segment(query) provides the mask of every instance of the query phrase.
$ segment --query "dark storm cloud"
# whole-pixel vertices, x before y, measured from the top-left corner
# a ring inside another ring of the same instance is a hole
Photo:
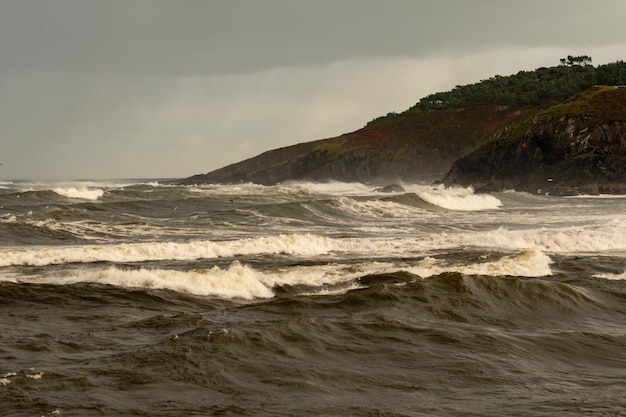
[[[227,1],[99,0],[1,0],[0,5],[0,56],[3,62],[1,71],[116,72],[165,75],[195,75],[254,71],[275,66],[303,66],[360,57],[405,55],[418,56],[467,52],[498,46],[584,46],[617,41],[623,34],[623,18],[626,14],[626,1],[598,1],[592,6],[586,1],[569,0],[513,1],[491,0],[458,1],[374,0],[347,1],[327,0],[231,0]]]

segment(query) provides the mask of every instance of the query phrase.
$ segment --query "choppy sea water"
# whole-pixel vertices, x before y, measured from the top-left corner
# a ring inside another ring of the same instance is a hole
[[[509,192],[481,196],[467,189],[406,185],[406,193],[381,194],[362,184],[287,184],[271,187],[254,185],[183,187],[148,181],[42,183],[0,182],[0,416],[626,416],[626,198],[618,196],[565,198]]]

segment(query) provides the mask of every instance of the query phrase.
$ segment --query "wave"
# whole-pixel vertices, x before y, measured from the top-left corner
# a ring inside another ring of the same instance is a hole
[[[375,200],[359,201],[352,198],[344,197],[340,197],[332,201],[331,205],[335,208],[350,216],[369,217],[378,219],[393,218],[405,218],[414,216],[418,213],[413,207],[392,201],[380,200]]]
[[[66,245],[71,241],[78,243],[90,241],[118,240],[123,237],[129,237],[135,239],[147,237],[154,237],[158,231],[155,227],[150,227],[139,220],[133,221],[133,217],[127,216],[127,220],[120,224],[107,223],[89,210],[77,210],[60,206],[54,206],[41,213],[36,213],[29,211],[19,215],[9,214],[0,215],[0,242],[12,246],[27,244],[36,245],[50,244],[56,241]]]
[[[172,242],[156,242],[126,243],[115,245],[83,245],[77,246],[34,248],[7,250],[0,253],[0,266],[21,265],[40,266],[71,263],[116,262],[137,262],[167,260],[188,260],[222,258],[245,255],[274,254],[282,254],[306,256],[314,256],[328,253],[337,248],[332,239],[306,234],[308,235],[283,235],[227,241],[196,241],[184,243]]]
[[[73,187],[61,188],[57,187],[52,189],[52,191],[59,195],[70,198],[74,199],[93,200],[97,200],[104,195],[104,190],[99,188],[77,187]]]
[[[552,261],[549,257],[538,251],[527,251],[517,254],[503,257],[494,261],[464,265],[449,264],[444,260],[425,258],[414,263],[398,262],[365,262],[357,264],[328,264],[305,266],[292,266],[259,270],[235,261],[227,268],[214,267],[207,269],[184,271],[165,269],[133,269],[111,266],[105,269],[94,268],[88,269],[81,268],[76,270],[64,272],[62,276],[14,277],[4,276],[1,280],[14,282],[62,285],[68,285],[80,283],[92,283],[118,286],[128,288],[163,289],[203,296],[211,296],[229,299],[262,299],[274,297],[276,288],[283,286],[305,286],[304,294],[329,294],[328,286],[335,286],[334,292],[345,292],[363,286],[363,277],[405,271],[417,277],[427,278],[445,273],[455,272],[467,275],[535,277],[551,275],[550,265]]]
[[[12,188],[13,182],[11,181],[0,181],[0,190],[7,190]]]
[[[305,182],[298,182],[294,181],[272,186],[267,186],[250,183],[234,185],[203,185],[186,187],[189,191],[198,192],[203,192],[211,194],[247,196],[245,195],[270,195],[274,194],[298,196],[307,195],[341,197],[375,197],[379,199],[388,199],[390,195],[396,202],[402,196],[408,194],[414,194],[427,203],[432,205],[451,210],[475,211],[495,209],[501,207],[502,203],[496,196],[485,194],[475,194],[473,188],[446,188],[442,186],[428,186],[417,184],[403,185],[405,192],[393,193],[379,193],[375,187],[360,183],[328,182],[323,183]]]
[[[0,386],[5,386],[11,384],[15,380],[22,378],[26,378],[34,380],[40,380],[43,376],[44,372],[34,373],[34,369],[32,368],[26,371],[14,372],[7,372],[1,375],[0,376]]]
[[[65,228],[55,228],[56,222],[52,221],[23,223],[13,216],[9,215],[0,217],[0,245],[15,245],[53,243],[60,240],[65,242],[83,240]]]
[[[598,224],[583,226],[572,226],[549,228],[533,228],[517,230],[513,230],[503,227],[492,230],[472,232],[444,233],[431,234],[415,242],[420,248],[436,250],[469,247],[511,251],[516,251],[530,249],[536,249],[546,253],[561,254],[603,253],[612,252],[618,254],[626,251],[626,221],[610,221],[603,224]]]
[[[202,296],[211,296],[228,299],[241,299],[248,300],[261,298],[272,298],[274,294],[270,286],[264,283],[263,274],[235,261],[229,268],[225,269],[216,266],[210,269],[187,271],[182,271],[159,269],[123,269],[115,267],[99,270],[79,271],[71,275],[60,278],[46,278],[38,280],[37,283],[58,284],[68,285],[79,283],[92,283],[119,286],[129,288],[164,289]]]
[[[431,233],[415,238],[366,238],[350,239],[334,238],[311,234],[283,234],[232,240],[197,240],[186,242],[145,242],[45,247],[5,248],[0,254],[0,266],[21,265],[38,266],[69,263],[116,262],[135,262],[169,260],[190,260],[278,254],[309,257],[325,255],[379,258],[405,256],[418,256],[439,251],[463,248],[475,248],[515,252],[535,249],[545,253],[559,254],[608,253],[620,254],[626,252],[626,223],[613,221],[603,225],[595,225],[584,227],[575,227],[510,230],[502,227],[494,230],[473,232]],[[59,229],[57,224],[48,222],[37,227],[45,226],[57,232],[67,231],[79,237],[80,229]],[[16,220],[10,216],[2,220],[8,223]],[[127,231],[142,232],[133,225]]]
[[[220,196],[226,198],[247,198],[254,197],[261,201],[271,201],[277,197],[285,201],[295,201],[302,198],[307,199],[314,195],[317,198],[323,198],[345,196],[364,196],[377,194],[372,187],[366,185],[361,183],[352,183],[334,182],[322,183],[289,181],[281,184],[268,186],[251,183],[235,184],[209,184],[203,185],[183,186],[182,189],[191,193],[202,194],[213,196]]]
[[[549,253],[570,254],[574,253],[619,252],[626,251],[626,222],[612,221],[602,225],[595,225],[576,227],[549,228],[518,230],[509,230],[502,227],[492,231],[472,233],[465,233],[448,237],[452,240],[457,240],[458,245],[466,245],[510,249],[535,248]]]
[[[290,181],[276,186],[280,189],[283,189],[289,192],[293,192],[293,190],[305,191],[310,194],[327,195],[344,196],[348,195],[352,196],[357,195],[368,195],[376,192],[374,188],[362,183],[336,182],[335,181],[319,183],[311,182]]]
[[[626,271],[622,272],[624,273],[604,273],[592,275],[596,278],[600,278],[610,280],[626,280]]]
[[[123,189],[129,187],[145,185],[143,186],[157,187],[161,186],[158,181],[138,180],[74,180],[72,181],[28,181],[0,182],[4,189],[9,189],[17,193],[52,191],[65,197],[72,198],[93,199],[92,194],[101,191],[112,189]]]
[[[553,262],[549,256],[536,249],[529,249],[513,255],[507,255],[495,261],[480,263],[474,263],[466,265],[450,265],[443,261],[428,257],[418,265],[406,270],[423,278],[444,273],[455,272],[467,275],[506,276],[540,277],[552,275],[552,271],[550,266]]]
[[[471,189],[436,189],[430,188],[426,191],[424,186],[415,186],[411,192],[395,194],[381,197],[380,193],[372,193],[362,196],[351,195],[347,196],[341,195],[326,200],[320,199],[299,203],[305,209],[318,218],[328,221],[342,221],[353,224],[356,218],[383,221],[390,219],[405,219],[412,220],[436,213],[442,209],[464,211],[479,211],[496,209],[502,205],[501,201],[492,195],[475,195]],[[295,211],[287,212],[282,209],[268,214],[298,218],[300,213]],[[297,208],[292,205],[292,209]]]
[[[426,186],[425,185],[404,185],[406,193],[392,193],[391,201],[404,202],[408,201],[403,196],[414,194],[421,200],[431,205],[450,210],[471,211],[493,210],[502,206],[502,202],[497,197],[487,194],[475,194],[473,188],[446,188],[443,186]],[[379,196],[382,194],[374,190],[375,188],[367,187],[361,184],[339,183],[333,183],[329,184],[311,184],[306,186],[316,193],[321,194],[328,193],[328,194],[344,196],[373,195]],[[423,205],[418,203],[418,207]],[[384,198],[378,201],[384,201]]]
[[[551,266],[552,262],[550,257],[537,250],[528,250],[516,254],[503,256],[498,260],[465,264],[454,263],[446,260],[429,257],[416,261],[407,262],[403,261],[373,261],[349,264],[344,263],[279,268],[270,273],[266,273],[264,282],[272,286],[295,285],[303,285],[313,287],[359,282],[363,282],[362,278],[371,275],[389,274],[403,271],[421,279],[425,279],[445,273],[455,272],[467,275],[537,277],[552,276]],[[350,286],[345,289],[355,288]]]
[[[497,209],[502,206],[502,202],[493,195],[485,194],[475,194],[473,188],[446,188],[439,187],[431,188],[426,191],[418,191],[417,195],[425,201],[436,206],[451,210],[468,211],[473,211],[492,210]]]
[[[165,269],[149,269],[145,268],[135,269],[122,268],[111,266],[105,269],[81,269],[64,273],[63,276],[41,277],[32,278],[27,276],[16,278],[6,276],[0,277],[0,281],[60,285],[70,285],[80,283],[88,283],[117,286],[126,288],[163,289],[203,296],[211,296],[228,299],[242,299],[246,300],[272,298],[275,294],[273,288],[277,281],[280,281],[281,273],[266,273],[252,268],[235,261],[228,267],[223,269],[217,266],[207,269],[184,271]]]

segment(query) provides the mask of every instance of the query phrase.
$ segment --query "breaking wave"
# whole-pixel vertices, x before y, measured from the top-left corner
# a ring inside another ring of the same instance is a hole
[[[104,195],[104,190],[99,188],[77,187],[69,187],[65,188],[53,188],[52,191],[59,195],[69,198],[76,199],[93,200],[97,200]]]
[[[496,209],[502,206],[502,202],[497,198],[491,195],[485,194],[475,194],[472,188],[442,188],[433,188],[427,191],[421,191],[417,192],[418,196],[428,203],[450,210],[469,211],[474,211],[491,210]]]
[[[538,251],[526,251],[518,254],[506,256],[494,261],[464,265],[460,264],[451,264],[446,261],[428,257],[414,263],[394,262],[366,262],[359,264],[335,264],[308,266],[293,266],[260,270],[236,261],[226,268],[215,266],[210,268],[185,271],[158,268],[154,269],[144,268],[135,269],[112,266],[105,268],[78,269],[58,276],[45,276],[30,279],[26,277],[19,278],[19,282],[29,282],[43,284],[67,285],[79,283],[92,283],[132,288],[155,289],[165,289],[202,296],[211,296],[229,299],[242,299],[246,300],[272,298],[275,294],[274,289],[279,286],[305,286],[310,290],[316,288],[323,292],[322,286],[345,284],[339,289],[343,292],[359,287],[358,278],[368,275],[393,273],[399,270],[408,272],[418,278],[427,278],[449,272],[456,272],[469,275],[539,277],[551,275],[551,258]],[[17,281],[6,276],[3,281]]]
[[[144,242],[113,244],[100,244],[44,247],[8,248],[0,253],[0,266],[21,265],[39,266],[56,264],[106,262],[136,262],[166,260],[190,260],[223,258],[269,254],[283,254],[297,256],[345,255],[381,258],[388,256],[418,256],[435,251],[461,247],[484,248],[491,250],[505,250],[516,251],[535,250],[553,254],[626,252],[626,232],[623,223],[612,222],[604,226],[582,227],[568,227],[557,229],[542,229],[510,230],[503,228],[487,231],[446,233],[433,233],[419,238],[365,239],[339,239],[311,234],[285,234],[223,241],[197,240],[186,242]]]
[[[185,243],[169,242],[126,243],[115,245],[83,245],[49,248],[34,248],[7,250],[0,253],[0,266],[21,265],[42,266],[47,265],[72,263],[115,262],[136,262],[166,260],[188,260],[222,258],[245,255],[270,254],[282,254],[314,256],[327,253],[335,248],[332,239],[311,235],[281,235],[228,241],[196,241]]]

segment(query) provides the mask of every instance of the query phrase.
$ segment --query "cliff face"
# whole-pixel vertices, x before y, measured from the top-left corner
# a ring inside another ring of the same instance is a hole
[[[583,193],[626,192],[626,88],[594,87],[563,103],[536,114],[523,122],[504,129],[482,146],[455,162],[442,181],[447,185],[474,186],[477,191],[494,191],[506,189],[563,195]]]
[[[186,184],[251,182],[261,184],[274,184],[290,180],[326,181],[330,180],[380,183],[389,181],[428,182],[438,179],[448,170],[454,161],[490,137],[499,130],[513,122],[521,120],[536,109],[512,110],[507,107],[490,104],[477,104],[450,109],[422,112],[418,111],[405,113],[373,122],[359,130],[333,138],[291,146],[266,152],[253,158],[204,174],[194,176],[180,182]]]

